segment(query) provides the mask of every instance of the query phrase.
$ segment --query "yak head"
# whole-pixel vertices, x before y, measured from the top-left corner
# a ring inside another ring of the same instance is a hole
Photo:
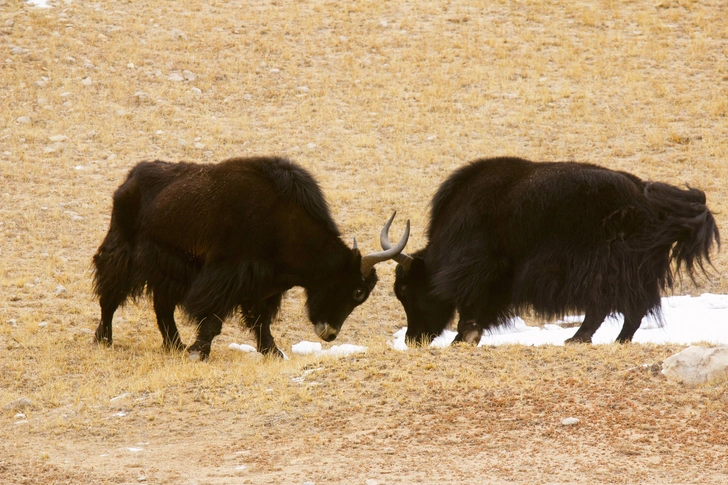
[[[421,250],[411,256],[401,252],[392,258],[398,262],[395,279],[394,290],[396,296],[403,306],[407,319],[407,325],[406,340],[418,344],[427,345],[440,334],[454,316],[455,308],[453,303],[444,301],[432,291],[432,285],[431,276],[425,262],[426,250]],[[380,243],[384,249],[392,247],[388,237],[388,230],[392,220],[391,218],[382,231],[380,238]]]
[[[367,299],[378,280],[374,266],[378,263],[394,258],[402,252],[408,240],[410,225],[407,220],[406,230],[401,240],[394,246],[382,251],[362,256],[359,250],[355,238],[353,247],[349,251],[348,261],[338,270],[336,274],[328,275],[329,279],[306,289],[308,314],[317,335],[323,340],[329,342],[336,338],[345,320],[353,310]],[[394,219],[393,215],[388,224]]]

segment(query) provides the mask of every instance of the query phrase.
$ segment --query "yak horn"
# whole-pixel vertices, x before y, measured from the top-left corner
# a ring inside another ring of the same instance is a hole
[[[361,272],[364,277],[368,276],[374,266],[378,263],[391,259],[399,260],[397,259],[401,254],[407,243],[410,231],[410,223],[408,219],[404,234],[398,243],[394,247],[390,244],[382,251],[369,254],[362,257],[361,262]],[[396,213],[396,211],[383,228],[382,234],[387,233]]]
[[[384,226],[380,234],[380,243],[383,249],[387,250],[392,248],[388,233],[396,213],[396,210],[394,213]],[[413,258],[405,253],[400,252],[392,258],[401,265],[402,265],[405,270],[409,270],[413,260]],[[407,222],[407,231],[409,231],[409,219]]]

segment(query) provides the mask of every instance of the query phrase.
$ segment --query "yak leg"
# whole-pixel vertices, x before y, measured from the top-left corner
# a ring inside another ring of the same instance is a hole
[[[260,353],[267,355],[271,355],[283,358],[283,353],[277,348],[270,330],[270,325],[276,316],[280,306],[282,297],[282,293],[280,293],[254,304],[247,302],[241,305],[243,310],[243,315],[247,326],[253,330],[256,338],[257,348]]]
[[[624,312],[624,323],[620,333],[616,338],[616,342],[623,343],[631,342],[634,335],[640,326],[642,319],[645,315],[647,311],[641,310],[628,312]]]
[[[180,338],[174,317],[174,311],[177,303],[167,295],[163,295],[160,291],[154,291],[154,307],[158,326],[163,338],[163,348],[166,350],[183,350],[185,347]]]
[[[113,316],[116,310],[121,304],[123,300],[105,295],[101,295],[100,299],[101,313],[101,319],[95,333],[95,340],[98,344],[108,346],[112,345],[112,324]]]
[[[583,322],[573,337],[566,340],[565,343],[591,343],[592,336],[601,325],[609,313],[605,311],[597,310],[593,308],[588,308],[585,314],[585,317]]]
[[[204,318],[199,322],[198,329],[197,338],[194,344],[193,344],[188,348],[191,360],[207,360],[209,356],[211,348],[211,343],[214,338],[221,333],[221,331],[223,320],[216,315],[212,315]]]
[[[453,342],[463,342],[477,345],[480,341],[483,333],[483,327],[475,320],[461,314],[457,327],[457,334]]]

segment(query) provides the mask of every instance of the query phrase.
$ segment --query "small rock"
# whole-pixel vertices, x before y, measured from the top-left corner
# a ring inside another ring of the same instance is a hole
[[[68,56],[67,58],[66,56],[66,61],[69,63],[75,63],[76,59],[74,57]]]
[[[194,73],[188,70],[183,70],[182,73],[182,75],[185,80],[192,81],[196,79],[197,77]]]
[[[39,323],[38,326],[39,327],[43,328],[44,327],[48,326],[48,322],[47,321],[43,321]]]
[[[31,406],[32,404],[31,400],[25,397],[21,397],[21,398],[6,404],[3,406],[3,410],[10,411],[24,409]]]
[[[58,296],[65,295],[67,294],[67,290],[64,286],[59,284],[56,288],[55,291],[55,295]]]
[[[135,67],[134,63],[131,63],[131,62],[127,64],[127,68],[132,69],[136,68]]]
[[[21,55],[25,54],[29,52],[29,50],[21,47],[16,46],[12,48],[11,47],[10,53],[16,55]]]
[[[46,83],[43,81],[39,80],[39,81],[34,82],[35,86],[42,88],[46,86]]]
[[[564,426],[571,426],[575,425],[579,423],[579,419],[573,417],[569,417],[562,420],[561,424]]]
[[[699,346],[692,346],[664,360],[662,367],[662,373],[669,379],[692,385],[711,381],[728,377],[728,346],[713,348],[706,348]]]
[[[307,148],[312,149],[316,148],[316,143],[308,143],[307,146]]]
[[[17,327],[17,319],[9,319],[5,322],[8,324],[14,327]]]
[[[23,124],[29,124],[31,121],[29,117],[27,116],[21,116],[16,119],[17,124],[18,123]]]
[[[173,73],[169,75],[168,80],[174,82],[179,82],[184,81],[184,77],[178,73]]]
[[[302,92],[308,93],[310,90],[307,86],[299,86],[297,89]]]
[[[194,87],[190,89],[193,93],[198,95],[202,93],[201,89],[197,88],[198,87]]]
[[[93,83],[92,79],[89,77],[85,77],[81,82],[82,85],[87,86],[91,86]]]
[[[373,479],[367,479],[365,482],[366,485],[379,485],[379,482]]]
[[[177,29],[172,29],[171,33],[174,38],[178,40],[186,40],[187,38],[186,34],[183,32]]]
[[[280,69],[276,68],[272,68],[271,70],[270,68],[270,73],[277,74],[275,73],[280,73]]]
[[[49,137],[49,140],[53,142],[62,142],[67,140],[68,138],[67,136],[63,135],[54,135]]]

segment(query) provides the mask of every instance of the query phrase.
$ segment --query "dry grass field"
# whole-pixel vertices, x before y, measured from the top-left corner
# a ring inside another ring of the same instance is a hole
[[[406,319],[392,292],[393,263],[379,265],[380,282],[367,302],[352,313],[336,342],[368,345],[367,354],[339,359],[295,356],[284,362],[262,360],[227,348],[230,342],[253,343],[235,321],[226,322],[207,363],[190,363],[183,355],[164,353],[149,303],[128,306],[116,313],[114,347],[102,350],[91,343],[99,312],[91,290],[91,258],[108,228],[112,193],[137,161],[152,159],[215,162],[233,156],[285,154],[312,171],[320,181],[342,233],[366,251],[378,248],[378,229],[394,209],[413,222],[409,249],[423,246],[429,197],[452,169],[480,156],[513,155],[540,160],[588,161],[653,179],[703,188],[721,228],[728,228],[728,7],[725,0],[547,1],[155,1],[91,2],[52,0],[53,9],[37,9],[18,0],[0,0],[0,407],[24,396],[31,403],[22,409],[0,410],[0,484],[148,483],[152,484],[309,483],[398,484],[569,483],[728,484],[728,383],[689,388],[663,379],[659,364],[681,346],[630,345],[421,349],[394,352],[385,343]],[[304,313],[301,291],[290,291],[273,332],[279,346],[290,355],[291,344],[316,338]],[[728,252],[716,254],[713,279],[681,286],[678,293],[728,292]],[[189,343],[195,329],[182,325],[183,340]],[[577,426],[561,426],[570,415],[581,420]]]

